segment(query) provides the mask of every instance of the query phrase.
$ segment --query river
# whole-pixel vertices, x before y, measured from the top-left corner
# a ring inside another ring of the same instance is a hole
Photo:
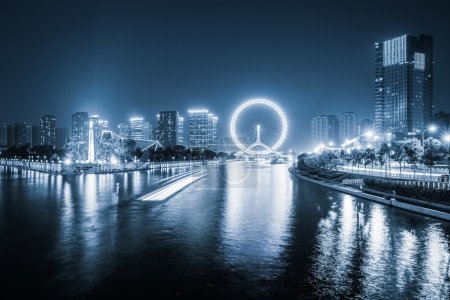
[[[151,191],[160,180],[187,170],[140,171],[110,174],[58,175],[0,167],[0,284],[2,291],[16,297],[79,298],[101,297],[192,298],[289,298],[332,297],[376,299],[381,298],[447,298],[450,293],[449,246],[450,223],[363,200],[304,181],[289,174],[286,165],[268,165],[251,162],[233,162],[222,166],[208,167],[207,175],[165,201],[142,201],[138,198]]]

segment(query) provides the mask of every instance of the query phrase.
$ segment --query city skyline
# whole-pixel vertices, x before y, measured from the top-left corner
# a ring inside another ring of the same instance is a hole
[[[300,1],[296,0],[72,0],[6,1],[0,11],[0,201],[0,272],[2,292],[9,299],[117,298],[122,299],[413,299],[449,299],[450,292],[450,25],[448,14],[450,2],[442,0],[339,0]]]
[[[435,48],[434,102],[435,110],[450,110],[447,98],[450,91],[445,82],[450,71],[449,42],[446,36],[446,17],[441,3],[433,2],[424,10],[408,1],[408,13],[399,14],[406,2],[402,1],[390,4],[390,10],[378,10],[380,15],[373,16],[372,11],[387,3],[330,3],[317,20],[309,16],[323,9],[320,4],[301,5],[295,2],[278,5],[271,1],[238,3],[231,1],[226,4],[200,2],[195,10],[188,4],[181,3],[175,8],[167,4],[133,3],[126,12],[122,12],[123,4],[115,3],[42,5],[34,4],[23,6],[12,4],[3,12],[6,25],[1,29],[7,38],[2,54],[4,67],[1,76],[4,87],[1,94],[3,108],[0,114],[0,120],[10,123],[24,121],[28,123],[42,115],[52,114],[62,121],[58,126],[69,127],[71,114],[76,111],[100,112],[104,118],[115,124],[133,115],[142,115],[147,118],[153,117],[158,111],[173,110],[184,112],[193,107],[205,107],[217,113],[221,121],[219,127],[220,136],[227,134],[227,125],[233,111],[242,101],[257,97],[272,99],[285,109],[294,129],[289,131],[285,147],[299,147],[300,141],[309,140],[309,124],[311,116],[321,114],[338,114],[343,110],[353,110],[361,119],[373,117],[373,46],[375,42],[406,34],[417,35],[423,33],[434,36]],[[364,22],[364,33],[353,26],[353,22]],[[159,35],[154,28],[166,28],[167,36]],[[340,20],[339,11],[346,11],[348,20]],[[327,45],[338,45],[337,51],[326,51]],[[30,27],[32,20],[39,20],[38,29]],[[136,22],[143,22],[137,31],[131,31]],[[211,15],[216,20],[209,29],[203,25],[211,22]],[[30,20],[22,25],[16,22],[24,17]],[[309,32],[311,26],[317,27],[317,31]],[[267,57],[279,57],[268,62]],[[23,107],[34,107],[29,110],[19,109]],[[47,48],[40,46],[43,39]],[[154,12],[159,18],[150,18]],[[316,107],[317,100],[324,104]],[[222,37],[217,39],[214,30]],[[152,126],[157,122],[152,118]]]

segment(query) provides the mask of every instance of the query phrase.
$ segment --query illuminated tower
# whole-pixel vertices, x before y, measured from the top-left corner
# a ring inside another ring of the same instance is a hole
[[[40,133],[41,145],[48,145],[55,146],[56,144],[56,119],[54,115],[45,115],[40,118]]]
[[[88,141],[89,120],[89,116],[87,112],[77,112],[72,115],[72,141],[75,143],[87,143]]]
[[[179,116],[178,111],[161,111],[158,115],[158,135],[157,140],[165,147],[169,146],[172,147],[176,145],[183,145],[183,118]]]
[[[382,42],[375,43],[375,102],[374,129],[383,133],[390,132],[402,135],[419,134],[432,121],[433,103],[433,37],[426,35],[413,36],[404,35]]]
[[[89,131],[88,154],[88,160],[90,163],[94,163],[95,161],[95,143],[94,126],[94,122],[93,120],[89,120]]]

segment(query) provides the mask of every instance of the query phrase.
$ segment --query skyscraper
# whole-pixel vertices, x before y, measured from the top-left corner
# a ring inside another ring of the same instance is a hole
[[[40,118],[40,129],[41,145],[48,145],[55,146],[56,144],[56,119],[54,115],[45,115]]]
[[[136,140],[142,140],[144,136],[143,127],[144,119],[141,117],[132,117],[134,118],[130,118],[129,123],[130,121],[130,138]]]
[[[177,144],[179,145],[183,145],[184,147],[184,118],[180,116],[178,118],[177,140]]]
[[[152,128],[150,122],[144,121],[143,124],[143,139],[146,140],[152,140]]]
[[[189,148],[196,148],[213,150],[217,150],[217,126],[218,118],[212,113],[205,109],[199,110],[189,110]]]
[[[318,115],[313,117],[311,124],[311,135],[313,146],[316,147],[323,144],[324,145],[334,146],[338,144],[339,138],[339,123],[337,118],[333,115]]]
[[[86,143],[88,142],[89,119],[89,116],[87,112],[77,112],[72,115],[72,141],[75,143],[83,142]]]
[[[418,134],[432,121],[433,105],[433,37],[428,35],[422,35],[416,36],[404,35],[386,41],[375,43],[375,99],[374,128],[381,133],[389,132],[400,135],[413,134]]]
[[[122,137],[122,138],[138,140],[152,140],[153,137],[152,132],[152,127],[150,122],[144,121],[144,118],[140,117],[131,117],[128,122],[123,122],[118,124],[117,128],[118,132],[118,135]]]
[[[122,138],[126,138],[126,139],[130,138],[130,123],[128,122],[118,123],[118,135],[122,137]]]
[[[178,144],[178,133],[179,113],[176,111],[161,111],[158,115],[158,140],[164,147],[168,147],[168,146],[172,147]]]
[[[340,114],[339,123],[339,143],[342,144],[347,140],[354,139],[357,135],[357,129],[356,114],[353,112],[345,112]]]
[[[14,142],[16,147],[24,146],[25,145],[30,142],[31,138],[30,133],[30,127],[27,123],[23,122],[18,122],[14,124]]]

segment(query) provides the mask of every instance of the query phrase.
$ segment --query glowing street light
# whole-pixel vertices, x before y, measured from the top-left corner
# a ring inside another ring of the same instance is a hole
[[[424,146],[424,136],[425,132],[427,132],[428,131],[433,133],[437,131],[438,127],[437,129],[437,126],[433,125],[430,125],[429,127],[424,130],[423,129],[422,136],[422,146]]]
[[[367,131],[363,134],[365,135],[369,138],[370,138],[375,135],[374,131],[370,130]]]
[[[450,143],[450,134],[446,134],[446,136],[445,134],[443,138],[446,143]]]

